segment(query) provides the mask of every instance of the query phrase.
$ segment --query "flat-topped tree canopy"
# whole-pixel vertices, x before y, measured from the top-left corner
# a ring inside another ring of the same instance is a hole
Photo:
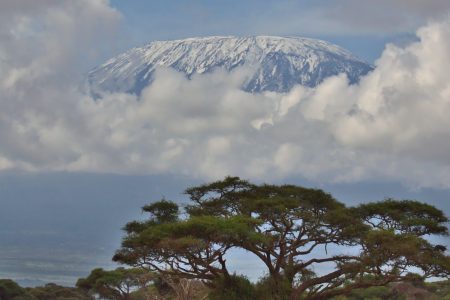
[[[216,281],[229,278],[230,285],[234,278],[228,269],[227,256],[231,248],[244,249],[257,257],[266,269],[271,287],[271,299],[325,299],[350,292],[356,288],[385,285],[391,282],[411,278],[411,270],[417,272],[414,278],[445,277],[450,274],[450,259],[443,245],[435,245],[424,239],[424,235],[446,235],[448,231],[446,225],[447,219],[441,211],[427,204],[409,200],[396,201],[392,199],[351,207],[346,206],[322,190],[290,185],[254,184],[236,177],[227,177],[223,180],[188,188],[185,192],[192,202],[185,207],[184,217],[174,218],[173,213],[179,210],[175,203],[164,200],[145,207],[152,217],[149,221],[129,223],[126,227],[127,235],[114,257],[116,261],[174,276],[201,279],[213,287]],[[163,222],[155,222],[155,213],[149,207],[170,207],[170,218]],[[323,274],[313,272],[321,265],[334,266],[333,270]]]

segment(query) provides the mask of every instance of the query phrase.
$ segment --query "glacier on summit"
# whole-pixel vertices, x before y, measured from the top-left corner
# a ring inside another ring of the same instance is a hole
[[[159,67],[170,67],[185,74],[189,78],[194,74],[208,73],[221,68],[230,71],[241,66],[251,67],[251,71],[241,88],[248,92],[256,93],[265,91],[286,92],[298,84],[309,87],[315,87],[328,77],[345,72],[351,84],[357,82],[360,77],[370,72],[373,68],[370,64],[359,59],[346,50],[336,45],[321,40],[296,37],[258,36],[250,37],[216,37],[189,38],[181,40],[165,41],[155,41],[143,47],[134,48],[109,60],[105,63],[89,72],[87,80],[90,91],[93,95],[100,95],[105,92],[124,92],[138,94],[148,85],[152,82],[155,69]]]

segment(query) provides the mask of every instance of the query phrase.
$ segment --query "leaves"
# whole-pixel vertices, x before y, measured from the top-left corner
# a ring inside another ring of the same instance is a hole
[[[266,268],[270,285],[272,298],[291,293],[291,299],[321,299],[349,293],[352,289],[386,285],[390,282],[406,278],[412,267],[420,272],[421,278],[448,276],[450,269],[445,247],[432,244],[423,237],[434,234],[443,235],[449,234],[445,223],[449,221],[441,211],[430,205],[416,201],[406,200],[398,201],[391,199],[349,208],[322,190],[290,185],[256,185],[236,177],[226,177],[224,180],[189,188],[185,191],[192,203],[185,208],[186,217],[180,220],[177,204],[165,200],[145,206],[143,210],[150,213],[150,218],[143,222],[130,222],[124,228],[127,233],[120,250],[115,253],[114,260],[181,278],[195,278],[204,280],[211,285],[231,276],[227,268],[227,256],[230,249],[239,248],[254,254]],[[316,274],[311,271],[325,264],[335,269],[326,274]]]
[[[108,271],[98,268],[91,271],[90,275],[88,277],[79,279],[76,284],[77,287],[86,291],[96,294],[105,299],[128,299],[131,293],[138,288],[143,288],[149,285],[156,277],[153,273],[150,273],[142,269],[138,269],[132,268],[133,269],[118,268],[114,270]]]
[[[448,235],[448,229],[445,224],[450,220],[440,210],[428,204],[411,200],[406,200],[396,201],[392,199],[388,199],[379,202],[364,204],[354,209],[354,210],[365,222],[375,228],[384,229],[391,229],[403,233],[410,233],[421,236],[431,234]]]
[[[141,209],[145,212],[149,212],[156,223],[164,223],[173,222],[178,219],[178,215],[179,209],[177,204],[173,202],[163,199],[148,205],[146,205]]]

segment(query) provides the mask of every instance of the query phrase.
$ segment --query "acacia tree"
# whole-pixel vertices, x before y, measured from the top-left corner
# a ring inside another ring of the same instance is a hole
[[[79,279],[76,284],[77,287],[85,291],[99,296],[103,299],[115,299],[126,300],[131,299],[132,293],[138,289],[142,289],[148,287],[157,277],[155,274],[147,272],[145,270],[134,268],[130,269],[120,268],[108,271],[101,268],[93,269],[88,277]]]
[[[124,229],[127,234],[122,243],[122,248],[114,255],[113,260],[135,266],[139,266],[152,271],[157,271],[166,277],[181,276],[185,278],[211,281],[217,278],[230,276],[224,256],[226,252],[242,239],[250,241],[260,237],[253,233],[251,224],[254,220],[237,216],[226,218],[217,218],[211,215],[206,216],[193,216],[183,220],[178,220],[178,207],[175,203],[164,200],[146,206],[142,209],[150,214],[149,220],[142,222],[134,221],[127,224]]]
[[[429,205],[414,201],[396,201],[391,199],[349,208],[321,190],[289,185],[256,185],[236,177],[228,177],[223,180],[187,189],[185,193],[190,197],[191,205],[186,206],[184,218],[179,219],[178,207],[175,203],[164,200],[143,208],[152,215],[146,222],[131,222],[125,226],[126,237],[113,259],[130,265],[142,267],[172,276],[200,279],[213,286],[216,279],[231,278],[226,263],[226,255],[231,248],[244,249],[258,257],[267,270],[271,294],[269,299],[324,299],[348,293],[357,288],[380,286],[406,278],[412,270],[423,278],[448,276],[450,271],[450,258],[446,255],[444,246],[431,244],[423,236],[449,234],[445,224],[448,220],[441,211]],[[334,268],[331,272],[315,274],[314,270],[323,265]]]

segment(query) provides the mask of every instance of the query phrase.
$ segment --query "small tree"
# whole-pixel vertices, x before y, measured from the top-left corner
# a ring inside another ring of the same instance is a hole
[[[141,269],[132,269],[118,268],[114,270],[108,271],[98,268],[93,270],[88,277],[79,279],[76,284],[77,287],[93,294],[97,294],[104,299],[116,299],[125,300],[132,299],[131,296],[134,291],[147,287],[154,280],[155,275],[147,272]]]
[[[226,262],[226,255],[231,248],[240,248],[254,254],[266,268],[268,275],[266,287],[270,286],[271,299],[328,299],[335,296],[348,294],[354,289],[375,286],[383,286],[391,282],[401,280],[414,269],[421,278],[448,276],[450,271],[450,258],[446,255],[444,246],[431,244],[423,236],[449,234],[445,224],[448,220],[441,211],[430,205],[414,201],[396,201],[391,199],[349,208],[321,190],[289,185],[256,185],[236,177],[228,177],[223,180],[187,189],[185,193],[189,196],[192,204],[185,208],[186,217],[181,219],[174,213],[178,211],[176,204],[165,200],[143,208],[152,215],[146,222],[131,222],[125,226],[126,236],[123,241],[121,250],[117,251],[113,260],[174,276],[201,279],[213,287],[218,280],[232,280]],[[331,272],[315,274],[314,270],[323,265],[334,268]]]

